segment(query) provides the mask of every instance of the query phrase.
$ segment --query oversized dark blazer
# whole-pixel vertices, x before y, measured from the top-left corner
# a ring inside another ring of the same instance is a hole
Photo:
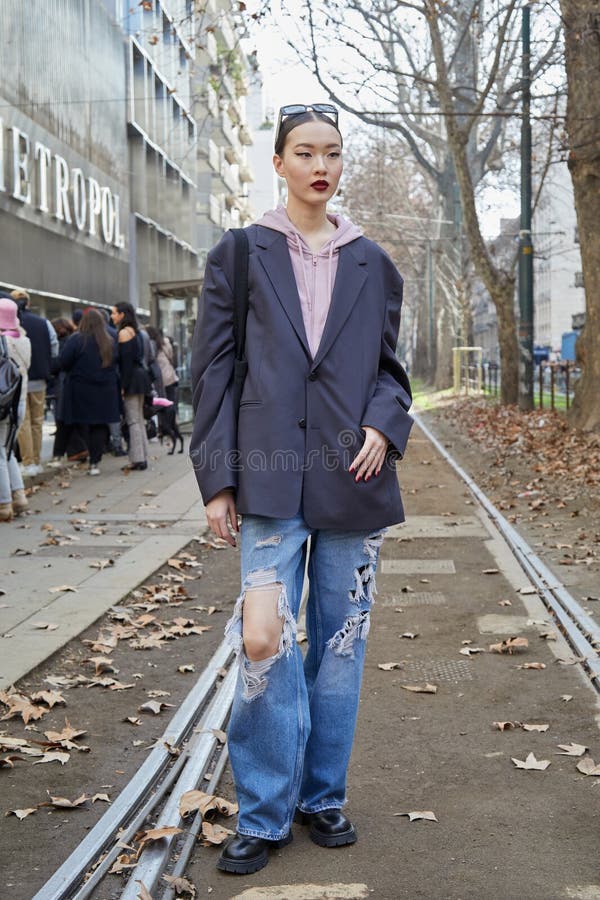
[[[394,461],[404,453],[412,421],[407,411],[411,402],[409,381],[395,354],[402,301],[402,279],[389,257],[378,245],[362,236],[341,247],[331,303],[322,338],[314,359],[309,351],[293,269],[285,234],[254,224],[247,229],[249,241],[249,306],[246,335],[247,374],[238,415],[233,402],[234,339],[233,330],[234,238],[228,231],[209,253],[192,347],[192,378],[194,423],[190,454],[204,503],[226,487],[235,490],[238,512],[287,519],[300,512],[311,528],[370,531],[405,520]],[[381,474],[359,483],[347,469],[364,442],[364,425],[378,428],[391,442]]]

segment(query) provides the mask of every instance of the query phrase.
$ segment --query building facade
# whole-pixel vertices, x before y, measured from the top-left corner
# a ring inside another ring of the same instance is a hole
[[[0,6],[0,37],[2,45],[0,92],[0,289],[26,288],[31,296],[32,307],[51,318],[68,313],[74,304],[108,305],[128,295],[130,244],[128,232],[129,194],[127,134],[125,127],[125,57],[122,37],[104,6],[96,0],[29,0],[4,0]]]
[[[252,141],[244,104],[251,67],[240,42],[230,0],[53,0],[2,0],[0,7],[0,40],[3,48],[0,85],[0,289],[24,288],[31,294],[33,307],[51,319],[90,304],[106,306],[129,299],[144,322],[152,321],[171,336],[178,348],[180,384],[189,400],[189,350],[206,254],[227,228],[252,221],[247,189],[253,178],[246,152]]]
[[[533,222],[534,258],[534,340],[536,345],[548,347],[552,356],[557,359],[561,354],[563,334],[572,332],[573,316],[583,315],[585,308],[582,268],[572,183],[566,162],[560,162],[551,167],[545,180]]]

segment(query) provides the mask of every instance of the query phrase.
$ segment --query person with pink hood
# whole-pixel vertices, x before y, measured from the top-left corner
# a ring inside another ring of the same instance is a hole
[[[18,463],[10,445],[9,433],[11,424],[8,415],[0,420],[0,522],[10,521],[14,515],[20,515],[28,506],[22,477]],[[31,343],[19,323],[17,303],[3,293],[0,297],[0,338],[10,357],[17,365],[22,378],[17,426],[23,421],[27,391],[27,374],[31,359]]]
[[[267,865],[270,850],[290,844],[293,821],[307,826],[311,841],[324,848],[344,847],[357,841],[357,828],[344,813],[347,771],[352,747],[375,584],[375,572],[386,526],[405,520],[394,462],[403,455],[412,422],[410,384],[396,354],[403,281],[388,255],[344,217],[327,213],[327,202],[336,194],[342,171],[342,143],[336,108],[329,103],[281,107],[275,140],[274,170],[287,182],[287,202],[244,230],[248,243],[248,305],[245,334],[245,363],[236,356],[234,329],[234,288],[243,274],[236,236],[229,231],[209,253],[192,351],[194,424],[190,452],[211,531],[235,547],[241,513],[241,590],[224,633],[238,656],[239,672],[227,737],[239,808],[237,831],[221,852],[217,868],[238,875],[250,874]],[[309,582],[306,610],[307,651],[304,659],[295,636],[306,570]],[[240,398],[238,374],[246,370]]]

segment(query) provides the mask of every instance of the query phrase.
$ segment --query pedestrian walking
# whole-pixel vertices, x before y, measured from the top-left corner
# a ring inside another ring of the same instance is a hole
[[[238,830],[219,856],[219,869],[246,875],[267,865],[269,849],[289,843],[294,816],[309,827],[310,838],[326,848],[354,843],[357,829],[345,814],[347,769],[353,740],[378,557],[386,526],[405,519],[394,462],[403,455],[411,426],[409,381],[396,355],[403,282],[389,256],[342,216],[327,213],[327,203],[336,193],[342,172],[342,143],[336,108],[330,104],[296,105],[280,109],[273,162],[278,175],[287,181],[287,202],[245,230],[248,242],[248,304],[245,337],[246,373],[238,409],[236,401],[237,370],[234,328],[235,289],[245,268],[235,235],[229,231],[209,253],[193,345],[192,368],[194,419],[191,456],[212,532],[235,546],[241,512],[241,592],[225,633],[239,655],[239,674],[228,732],[228,746],[239,806]],[[306,612],[308,647],[304,662],[295,637],[306,562],[310,584]]]
[[[11,421],[14,417],[14,405],[17,401],[10,401],[9,408],[0,408],[0,521],[9,521],[27,509],[28,503],[25,493],[21,471],[13,450],[13,446],[17,428],[24,418],[27,400],[27,375],[31,359],[31,343],[19,321],[17,304],[9,297],[3,294],[0,298],[0,356],[6,356],[15,363],[21,376],[21,380],[16,421]]]
[[[143,409],[144,397],[150,389],[150,378],[144,362],[144,343],[133,306],[129,303],[122,301],[113,306],[111,310],[111,319],[118,332],[118,348],[119,368],[125,418],[129,433],[128,442],[129,464],[123,468],[126,472],[147,469],[148,445]]]
[[[60,317],[51,322],[57,335],[59,346],[59,356],[53,368],[54,380],[54,392],[55,396],[54,405],[55,430],[52,454],[53,458],[48,466],[57,467],[63,465],[63,458],[66,454],[71,461],[86,460],[88,456],[88,450],[79,432],[64,421],[64,389],[66,374],[61,365],[60,354],[68,338],[76,330],[71,319]]]
[[[41,460],[42,433],[45,409],[47,383],[52,374],[52,360],[59,355],[58,339],[50,321],[30,311],[30,295],[24,290],[15,290],[10,294],[18,306],[21,324],[31,343],[31,362],[28,374],[28,383],[26,399],[25,415],[18,434],[19,447],[24,474],[35,475],[42,471]]]
[[[88,449],[89,475],[95,476],[100,474],[100,462],[109,438],[108,423],[115,421],[119,413],[117,389],[117,349],[115,341],[106,329],[104,316],[94,308],[88,308],[80,321],[79,329],[68,338],[61,352],[61,365],[67,375],[63,390],[63,409],[64,421],[79,431]]]

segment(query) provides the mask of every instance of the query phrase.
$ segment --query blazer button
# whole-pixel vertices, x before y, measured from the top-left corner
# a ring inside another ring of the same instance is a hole
[[[310,373],[309,378],[310,381],[315,381],[318,379],[318,375],[316,371],[314,371]]]
[[[303,418],[302,418],[298,420],[298,426],[303,429],[306,428],[306,420]]]

